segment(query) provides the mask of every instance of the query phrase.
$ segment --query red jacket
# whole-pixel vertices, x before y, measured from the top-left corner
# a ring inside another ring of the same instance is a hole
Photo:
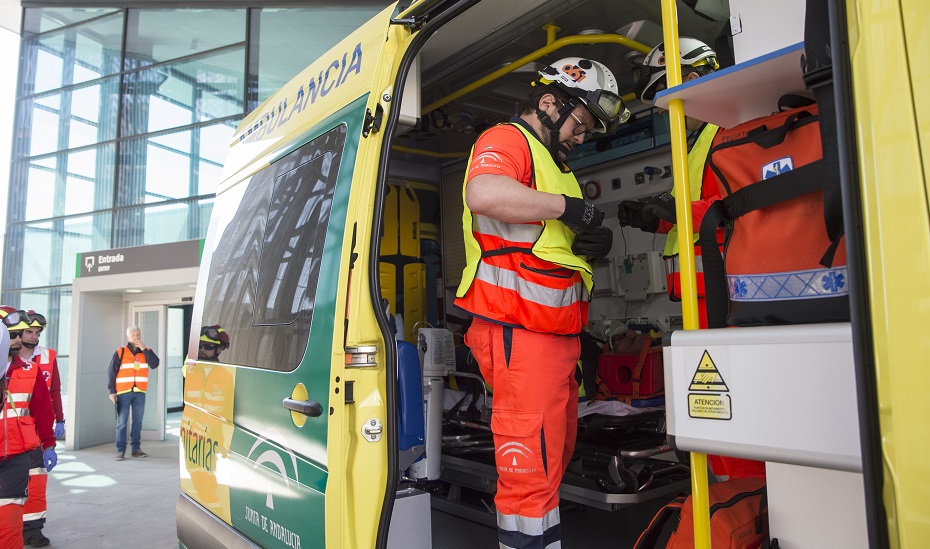
[[[59,371],[57,363],[57,352],[53,349],[37,346],[33,350],[33,354],[31,361],[40,367],[40,374],[45,380],[48,386],[51,397],[54,414],[56,423],[64,421],[63,407],[61,396],[61,384]]]
[[[54,424],[54,416],[49,389],[43,376],[36,374],[31,398],[29,404],[30,416],[34,418],[37,433],[41,442],[42,450],[56,446],[56,441],[53,428]],[[37,368],[33,364],[27,363],[17,356],[13,356],[6,373],[7,380],[13,371],[22,368]],[[7,402],[3,399],[4,408]],[[4,431],[0,431],[1,437]]]

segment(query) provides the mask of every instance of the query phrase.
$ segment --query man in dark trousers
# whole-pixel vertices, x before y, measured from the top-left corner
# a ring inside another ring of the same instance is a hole
[[[48,388],[37,367],[23,360],[18,356],[22,346],[22,333],[30,326],[30,319],[24,311],[1,310],[3,338],[7,343],[7,360],[2,363],[0,380],[2,400],[0,444],[0,548],[18,548],[23,546],[23,515],[33,451],[37,448],[42,448],[44,469],[51,471],[57,463],[53,430],[54,415]]]
[[[160,361],[156,354],[142,342],[140,327],[131,325],[126,331],[128,343],[116,351],[112,357],[108,372],[109,397],[116,406],[117,412],[116,437],[117,461],[122,461],[125,457],[127,442],[126,430],[131,410],[132,418],[130,433],[130,443],[133,457],[145,458],[147,454],[141,450],[141,430],[145,404],[145,398],[148,382],[149,369],[158,368]]]

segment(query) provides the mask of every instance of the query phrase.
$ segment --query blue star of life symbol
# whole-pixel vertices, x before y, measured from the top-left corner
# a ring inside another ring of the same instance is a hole
[[[763,180],[773,177],[792,170],[793,168],[793,157],[787,157],[781,158],[764,165],[761,170]]]

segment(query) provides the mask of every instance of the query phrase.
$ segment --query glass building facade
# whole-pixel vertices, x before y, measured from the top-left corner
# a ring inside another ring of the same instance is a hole
[[[240,120],[312,61],[384,7],[388,2],[343,1],[338,4],[309,2],[298,8],[253,7],[224,9],[102,8],[41,7],[24,9],[2,277],[2,303],[43,313],[50,319],[41,344],[58,349],[63,391],[67,388],[72,287],[78,253],[204,238],[227,147]]]

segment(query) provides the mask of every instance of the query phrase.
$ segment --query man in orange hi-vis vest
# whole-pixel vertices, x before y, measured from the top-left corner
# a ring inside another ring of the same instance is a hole
[[[54,434],[56,439],[60,440],[64,437],[65,425],[61,395],[61,384],[56,350],[39,345],[40,335],[48,324],[45,316],[30,309],[27,313],[31,319],[30,327],[24,330],[22,337],[22,348],[19,354],[20,358],[39,368],[38,375],[45,381],[50,393],[55,420]],[[25,543],[33,547],[47,546],[51,541],[42,533],[47,517],[47,499],[46,495],[48,476],[41,449],[37,448],[33,451],[29,482],[28,497],[24,507],[24,519],[23,535]]]
[[[57,465],[56,444],[52,426],[54,419],[48,387],[34,364],[24,361],[19,357],[24,329],[29,327],[31,320],[25,311],[0,308],[3,325],[0,344],[7,352],[6,360],[0,361],[1,407],[0,450],[0,548],[23,548],[23,517],[33,453],[36,448],[41,448],[44,468],[49,472]]]
[[[145,458],[147,454],[141,450],[141,430],[145,404],[145,397],[148,381],[149,369],[157,368],[160,362],[156,354],[142,342],[140,327],[131,325],[126,331],[128,344],[116,350],[111,360],[108,371],[108,379],[109,397],[116,407],[117,416],[116,437],[117,461],[122,461],[125,457],[127,442],[127,427],[131,410],[132,418],[130,433],[130,444],[133,457]]]

